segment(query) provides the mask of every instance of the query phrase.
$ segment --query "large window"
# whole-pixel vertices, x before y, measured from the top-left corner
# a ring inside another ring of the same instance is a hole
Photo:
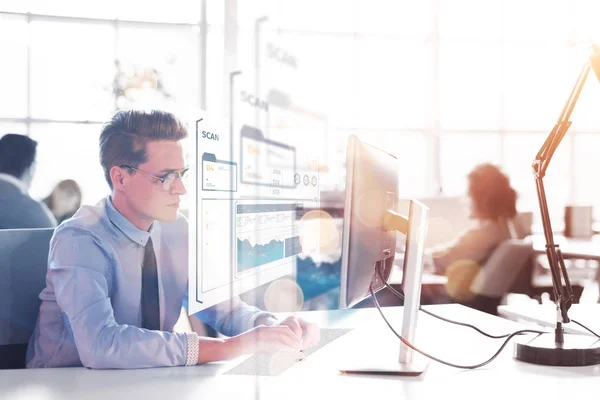
[[[423,129],[425,124],[425,108],[430,105],[425,83],[428,77],[428,69],[427,48],[424,40],[404,40],[372,37],[368,37],[356,42],[356,84],[351,86],[351,90],[356,92],[358,103],[358,127],[366,129],[396,129],[400,128],[417,129]]]
[[[466,182],[463,178],[476,163],[485,161],[501,164],[519,195],[519,210],[540,213],[531,165],[536,155],[557,120],[587,56],[587,49],[576,42],[599,37],[597,25],[590,16],[598,13],[598,3],[585,0],[574,1],[560,0],[494,1],[456,0],[451,2],[440,1],[437,14],[439,38],[433,40],[436,57],[440,62],[433,66],[439,70],[439,92],[434,92],[434,109],[439,105],[439,154],[434,154],[433,159],[438,160],[440,180],[444,193],[455,194],[464,193]],[[568,204],[592,204],[600,207],[600,193],[595,188],[592,177],[595,163],[592,150],[600,130],[600,117],[597,111],[600,101],[600,88],[591,73],[589,81],[572,116],[573,125],[555,153],[544,180],[553,227],[560,231],[563,226],[564,206]],[[540,228],[539,220],[535,220],[533,229]]]
[[[121,107],[163,108],[185,115],[201,106],[218,116],[227,116],[227,76],[231,70],[261,67],[260,82],[269,79],[287,95],[287,107],[301,109],[313,122],[293,129],[284,123],[274,126],[281,134],[318,138],[331,174],[326,189],[343,190],[343,164],[347,137],[352,133],[397,155],[400,163],[400,185],[405,196],[461,195],[466,190],[466,175],[479,162],[501,163],[519,193],[519,208],[538,212],[531,162],[555,122],[585,60],[585,48],[574,43],[600,34],[595,18],[600,7],[592,0],[428,0],[415,2],[411,0],[177,0],[157,5],[135,0],[89,4],[73,0],[23,2],[10,0],[0,4],[0,52],[9,62],[2,63],[0,77],[0,132],[26,133],[40,141],[41,167],[31,193],[43,198],[55,181],[76,178],[84,187],[84,202],[94,202],[107,190],[97,163],[97,140],[100,123]],[[546,182],[551,212],[560,226],[565,204],[594,204],[600,217],[600,191],[595,189],[595,145],[600,143],[600,87],[592,73],[572,117],[573,125],[550,165]],[[276,68],[265,51],[269,42],[293,58],[294,68]],[[61,140],[70,140],[72,151]],[[50,163],[54,154],[59,159],[55,164]]]
[[[51,123],[43,124],[33,123],[31,127],[31,137],[38,142],[38,150],[36,172],[30,193],[34,197],[40,199],[46,197],[61,179],[73,179],[80,185],[82,192],[82,200],[84,204],[95,204],[103,197],[109,193],[109,187],[105,181],[102,169],[99,162],[98,147],[98,141],[100,130],[100,126],[96,124],[71,124]]]
[[[573,176],[575,177],[574,182],[574,202],[593,206],[595,219],[600,220],[600,183],[600,173],[600,157],[598,157],[598,151],[600,148],[600,134],[578,134],[575,139],[574,154],[575,154]]]
[[[504,138],[503,151],[504,157],[503,162],[504,170],[510,176],[512,185],[519,194],[518,207],[521,211],[534,211],[534,224],[535,229],[541,227],[535,181],[532,169],[532,164],[537,153],[547,137],[547,133],[515,133],[507,134]],[[544,183],[550,215],[553,220],[553,229],[561,230],[564,225],[564,206],[568,203],[570,192],[572,191],[570,173],[571,140],[565,138],[557,150],[546,172]]]
[[[3,61],[1,66],[2,72],[0,76],[0,116],[10,118],[25,118],[27,114],[27,66],[28,28],[27,19],[23,16],[4,15],[0,14],[0,51]]]
[[[41,119],[80,121],[101,121],[113,110],[111,85],[114,73],[114,53],[115,33],[114,24],[102,22],[94,23],[46,20],[34,20],[30,22],[31,47],[31,107],[30,114],[32,118]]]
[[[441,182],[442,194],[452,196],[463,195],[467,190],[467,176],[472,169],[478,164],[487,162],[496,164],[500,163],[501,155],[501,138],[499,134],[483,133],[453,134],[446,134],[441,137],[440,146]]]
[[[503,83],[501,77],[501,47],[496,44],[454,42],[444,41],[440,47],[440,102],[441,124],[442,129],[463,130],[489,130],[498,129],[501,125],[501,106]]]
[[[28,134],[38,142],[38,163],[31,191],[33,197],[39,199],[46,197],[58,182],[65,179],[73,179],[81,186],[84,204],[94,204],[109,192],[99,162],[98,139],[102,124],[119,108],[167,109],[187,119],[190,111],[198,109],[202,98],[201,74],[201,0],[178,0],[159,6],[133,0],[85,5],[78,1],[63,0],[51,2],[32,1],[23,6],[18,2],[0,4],[0,52],[4,56],[0,72],[0,135],[7,133]]]

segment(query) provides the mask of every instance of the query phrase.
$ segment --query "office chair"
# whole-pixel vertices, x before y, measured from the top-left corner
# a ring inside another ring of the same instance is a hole
[[[497,308],[506,293],[521,293],[529,295],[532,293],[532,281],[534,253],[532,244],[518,239],[509,239],[500,244],[494,251],[485,264],[478,272],[470,285],[469,290],[473,294],[472,298],[464,303],[468,306],[497,316]]]
[[[0,369],[16,369],[25,367],[25,356],[29,339],[33,332],[37,318],[41,301],[38,296],[45,286],[45,281],[49,248],[49,243],[53,233],[53,229],[15,229],[13,230],[0,230]]]

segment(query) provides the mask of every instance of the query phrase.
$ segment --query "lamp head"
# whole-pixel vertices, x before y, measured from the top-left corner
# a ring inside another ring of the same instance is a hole
[[[600,47],[597,45],[591,42],[590,47],[591,48],[589,60],[591,67],[593,70],[598,80],[600,81]]]

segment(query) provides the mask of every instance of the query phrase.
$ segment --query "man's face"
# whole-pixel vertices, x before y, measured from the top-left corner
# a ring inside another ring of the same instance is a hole
[[[181,179],[176,179],[171,185],[170,190],[165,190],[161,181],[138,171],[133,171],[124,187],[124,194],[131,208],[139,217],[149,221],[171,222],[176,220],[181,196],[187,192]],[[185,168],[183,153],[181,141],[149,141],[146,146],[147,162],[139,165],[138,169],[152,175],[163,176],[172,171],[179,171]]]

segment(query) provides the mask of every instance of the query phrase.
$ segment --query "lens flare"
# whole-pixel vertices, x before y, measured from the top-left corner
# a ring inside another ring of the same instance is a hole
[[[288,279],[280,279],[271,283],[265,292],[264,297],[264,302],[266,311],[273,312],[294,312],[302,310],[304,303],[304,295],[302,290],[295,281]]]
[[[446,286],[446,290],[451,298],[459,302],[463,302],[471,300],[474,298],[475,294],[470,291],[470,287],[472,282],[475,278],[481,268],[480,264],[473,260],[466,259],[462,259],[456,261],[449,266],[445,274],[448,279]]]
[[[327,212],[320,210],[316,210],[306,213],[302,218],[302,231],[300,235],[300,241],[303,253],[307,255],[315,255],[318,257],[334,253],[338,248],[340,244],[340,234],[333,218]]]
[[[359,221],[363,224],[369,227],[373,227],[373,228],[382,226],[383,222],[383,215],[382,210],[384,210],[388,207],[392,207],[385,192],[381,190],[372,190],[361,194],[356,202],[354,212]]]

